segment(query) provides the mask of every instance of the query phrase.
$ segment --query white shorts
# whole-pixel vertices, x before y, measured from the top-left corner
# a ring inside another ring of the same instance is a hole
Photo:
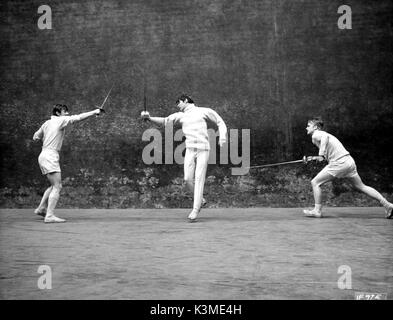
[[[56,150],[50,149],[43,149],[38,158],[38,160],[39,166],[43,175],[45,175],[49,173],[57,172],[61,172],[59,161],[59,154]]]
[[[344,156],[344,157],[335,161],[331,161],[328,165],[323,168],[321,172],[326,172],[333,176],[337,178],[348,178],[353,177],[358,174],[356,165],[354,160],[349,154],[348,156]]]

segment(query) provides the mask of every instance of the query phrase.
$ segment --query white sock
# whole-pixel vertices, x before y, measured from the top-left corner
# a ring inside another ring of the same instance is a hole
[[[36,212],[41,212],[45,210],[46,208],[46,204],[48,200],[50,194],[52,190],[52,187],[50,187],[46,189],[44,193],[40,203],[38,207],[36,208]]]
[[[380,201],[381,205],[386,208],[390,206],[391,205],[392,205],[389,201],[385,200],[387,199],[383,197],[382,198]]]
[[[54,214],[54,210],[58,201],[60,195],[60,191],[56,188],[53,187],[51,193],[49,194],[48,201],[48,205],[47,210],[46,217],[52,216]]]
[[[315,209],[314,207],[315,211],[320,212],[321,212],[322,206],[321,204],[315,204]]]

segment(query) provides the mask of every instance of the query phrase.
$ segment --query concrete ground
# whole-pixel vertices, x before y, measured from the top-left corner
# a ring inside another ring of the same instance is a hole
[[[303,217],[301,209],[288,208],[216,209],[204,209],[196,223],[187,222],[188,211],[183,209],[121,210],[89,209],[57,209],[57,215],[69,220],[63,224],[46,224],[29,209],[0,209],[0,299],[180,299],[354,299],[356,292],[383,293],[389,299],[393,299],[393,220],[385,220],[383,208],[357,208],[326,208],[326,218],[316,219]],[[48,278],[51,273],[51,289],[38,289],[38,283]],[[38,273],[41,265],[49,266],[50,272],[46,269]]]

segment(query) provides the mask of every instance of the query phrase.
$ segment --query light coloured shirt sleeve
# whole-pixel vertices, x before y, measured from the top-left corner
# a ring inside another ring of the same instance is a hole
[[[225,142],[226,142],[227,136],[227,128],[225,123],[218,113],[213,110],[209,108],[206,108],[206,113],[205,113],[207,118],[215,123],[216,123],[217,126],[219,131],[219,137],[220,141]]]
[[[35,132],[33,136],[33,140],[41,140],[43,137],[43,129],[41,125],[40,129]]]
[[[180,121],[181,118],[183,114],[182,112],[178,112],[173,114],[172,114],[165,118],[164,121],[164,125],[167,125],[169,123],[175,123],[179,121]]]
[[[319,156],[324,156],[326,159],[326,149],[328,141],[329,138],[327,133],[325,132],[320,132],[318,137],[320,141],[319,152]]]
[[[69,126],[68,125],[81,120],[79,115],[74,115],[70,116],[62,116],[62,122],[60,127],[61,129],[67,127],[65,126]]]

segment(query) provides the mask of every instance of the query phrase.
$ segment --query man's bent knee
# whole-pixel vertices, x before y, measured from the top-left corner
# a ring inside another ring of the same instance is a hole
[[[317,179],[316,180],[315,178],[311,180],[311,184],[313,188],[315,187],[319,187],[320,185],[320,184]]]
[[[56,184],[53,186],[52,187],[52,191],[59,192],[60,192],[62,188],[62,184],[60,183],[61,184]]]

